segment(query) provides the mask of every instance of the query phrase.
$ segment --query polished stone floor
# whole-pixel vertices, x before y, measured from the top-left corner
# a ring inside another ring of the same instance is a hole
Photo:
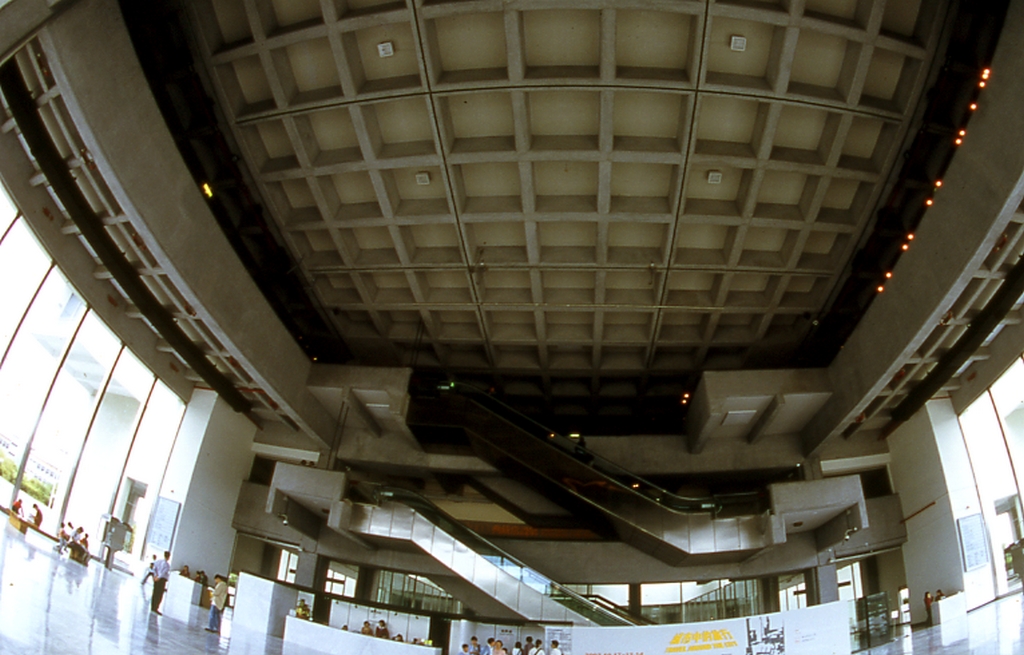
[[[0,654],[33,655],[49,654],[74,655],[141,654],[150,655],[186,655],[192,653],[227,653],[235,655],[313,655],[317,652],[285,644],[279,639],[241,631],[231,632],[229,609],[221,636],[205,632],[206,611],[195,607],[187,622],[149,613],[148,603],[151,586],[141,587],[135,577],[116,571],[108,571],[95,562],[87,568],[54,555],[51,542],[33,532],[23,537],[4,523],[0,536]],[[861,653],[884,655],[936,653],[942,655],[1024,655],[1024,616],[1020,594],[1014,594],[970,613],[966,621],[924,629],[908,630],[893,643]]]
[[[235,655],[316,655],[315,651],[283,645],[280,639],[238,631],[232,636],[229,609],[220,636],[205,631],[207,611],[195,606],[187,622],[149,612],[149,601],[152,585],[141,586],[136,578],[118,571],[109,571],[95,561],[87,568],[54,554],[52,541],[32,532],[25,536],[16,532],[4,520],[0,538],[0,653],[21,655],[78,654],[101,655],[113,654],[182,655],[193,653],[229,653]]]

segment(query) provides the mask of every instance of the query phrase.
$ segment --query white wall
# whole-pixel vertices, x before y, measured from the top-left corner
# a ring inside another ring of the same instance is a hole
[[[203,570],[211,577],[216,573],[227,574],[235,539],[232,521],[239,490],[242,483],[248,476],[253,456],[251,448],[256,426],[248,418],[234,411],[212,391],[196,390],[189,402],[161,490],[161,495],[182,503],[179,519],[172,550],[172,567],[177,568],[187,564],[192,571]]]
[[[241,573],[238,578],[232,621],[232,628],[241,628],[258,633],[279,637],[284,637],[285,619],[296,607],[298,594],[296,589],[259,577]]]
[[[933,400],[888,438],[892,458],[890,465],[895,490],[900,496],[907,522],[908,542],[902,547],[907,584],[910,590],[913,622],[926,621],[923,599],[924,592],[941,589],[948,594],[954,591],[964,591],[969,609],[994,599],[994,586],[991,569],[981,569],[965,574],[962,565],[956,519],[981,511],[974,479],[955,412],[949,400]]]

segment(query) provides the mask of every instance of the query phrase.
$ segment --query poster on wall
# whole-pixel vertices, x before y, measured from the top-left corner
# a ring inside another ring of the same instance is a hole
[[[564,655],[570,655],[573,651],[573,641],[572,636],[573,632],[573,628],[568,626],[562,627],[557,627],[545,626],[545,639],[544,648],[545,652],[550,654],[552,647],[552,642],[557,640],[559,651]]]
[[[980,513],[957,519],[963,559],[964,572],[968,572],[988,565],[990,558],[983,517]]]
[[[709,651],[722,655],[847,655],[851,654],[849,603],[837,602],[794,611],[707,622],[651,626],[599,628],[573,628],[572,633],[572,651],[561,648],[563,655],[672,655]]]
[[[162,496],[157,499],[150,521],[147,536],[147,546],[156,550],[170,550],[174,535],[181,505],[177,502]]]

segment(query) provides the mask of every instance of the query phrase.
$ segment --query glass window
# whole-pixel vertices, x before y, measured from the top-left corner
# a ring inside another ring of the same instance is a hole
[[[991,387],[991,396],[998,416],[1003,428],[1007,446],[1015,468],[1019,472],[1024,472],[1024,361],[1018,359]]]
[[[294,583],[299,559],[297,554],[287,550],[282,549],[280,557],[277,578],[281,582]]]
[[[108,375],[121,349],[121,344],[101,321],[90,313],[85,317],[58,375],[39,420],[24,469],[19,497],[26,508],[37,501],[53,510],[45,513],[41,528],[53,534],[58,526],[64,498],[86,434]],[[100,542],[100,516],[74,514],[65,517],[77,527],[82,525],[90,536],[90,545],[95,546]]]
[[[331,562],[326,574],[325,587],[324,591],[327,593],[345,597],[354,597],[355,593],[355,588],[358,576],[358,567],[347,565],[335,562]]]
[[[127,563],[133,554],[136,560],[147,557],[141,548],[148,526],[148,521],[171,449],[185,410],[185,405],[167,386],[158,381],[154,386],[137,431],[122,478],[113,514],[133,529],[125,550],[116,554],[119,560]]]
[[[126,349],[121,352],[93,420],[78,464],[74,467],[66,515],[80,517],[80,520],[99,522],[101,517],[111,512],[123,468],[147,398],[153,386],[154,375],[131,353]],[[93,542],[95,552],[99,552],[98,539]]]
[[[17,221],[0,243],[0,279],[3,283],[0,287],[0,329],[0,356],[6,350],[33,297],[38,291],[51,264],[47,255],[40,249],[33,236],[23,221]]]
[[[40,412],[69,343],[84,315],[86,307],[57,269],[52,269],[32,305],[0,366],[0,477],[0,498],[4,503],[9,501],[26,445],[36,426]]]
[[[1009,513],[1000,510],[1003,505],[1015,507],[1017,490],[1016,482],[1001,428],[991,396],[986,392],[962,413],[960,420],[978,492],[984,519],[990,534],[994,562],[998,563],[1005,560],[1004,552],[1012,541],[1012,529],[1006,530],[1000,528],[1013,525]],[[1008,591],[1008,578],[1005,566],[996,565],[995,569],[998,594]]]
[[[669,583],[646,583],[641,585],[641,605],[657,605],[678,603],[682,603],[682,590],[681,583],[677,582]]]

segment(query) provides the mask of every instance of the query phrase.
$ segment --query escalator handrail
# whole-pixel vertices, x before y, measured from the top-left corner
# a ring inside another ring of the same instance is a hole
[[[581,605],[587,610],[613,620],[620,624],[628,624],[637,625],[635,621],[619,615],[577,593],[533,569],[488,540],[461,524],[422,495],[413,491],[397,487],[378,486],[373,489],[376,500],[390,499],[400,503],[421,514],[438,528],[470,547],[477,554],[499,556],[520,568],[529,572],[554,590]],[[551,594],[552,599],[558,600],[558,596]]]
[[[700,497],[680,496],[633,473],[580,445],[569,438],[549,429],[493,396],[469,384],[454,381],[441,384],[439,390],[459,394],[540,441],[550,444],[578,459],[585,457],[585,463],[621,489],[641,496],[670,510],[684,513],[701,512],[717,514],[725,500],[751,499],[756,493],[716,494]]]

